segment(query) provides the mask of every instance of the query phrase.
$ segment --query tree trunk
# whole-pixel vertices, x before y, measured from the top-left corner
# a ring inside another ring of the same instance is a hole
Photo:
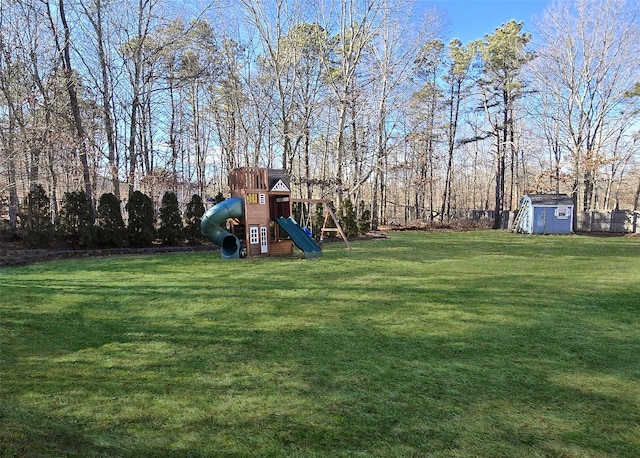
[[[19,200],[17,193],[17,187],[15,165],[13,157],[14,152],[13,149],[13,130],[14,128],[12,118],[10,118],[9,123],[10,124],[6,149],[6,158],[7,176],[9,195],[9,207],[8,209],[10,226],[14,232],[17,228],[17,216],[20,210]]]
[[[343,100],[340,105],[339,118],[338,116],[337,149],[336,161],[337,171],[337,205],[339,209],[343,198],[343,189],[342,185],[343,181],[343,169],[345,156],[344,133],[346,123],[347,109],[346,103]],[[348,94],[344,94],[344,98],[346,98]]]
[[[86,137],[83,125],[73,70],[71,66],[70,51],[70,30],[67,21],[64,6],[64,0],[59,0],[59,13],[64,31],[64,44],[61,51],[66,85],[77,136],[79,157],[81,162],[83,179],[86,196],[89,202],[91,222],[93,224],[95,220],[95,210],[93,202],[93,195],[87,153]]]
[[[109,172],[112,185],[112,189],[115,196],[120,200],[120,183],[118,171],[119,167],[119,161],[117,155],[117,148],[115,138],[115,130],[111,107],[113,90],[109,78],[109,66],[107,59],[104,45],[103,20],[103,9],[102,0],[96,0],[93,6],[95,10],[95,18],[86,5],[82,5],[86,16],[91,24],[96,35],[96,40],[100,74],[100,80],[99,82],[102,101],[102,105],[101,110],[107,145],[107,156]]]
[[[497,156],[495,186],[495,200],[494,217],[493,228],[498,230],[501,226],[502,200],[504,188],[504,171],[505,163],[504,156],[502,151],[499,132],[496,132],[496,144]]]
[[[129,154],[128,186],[128,192],[129,198],[135,192],[135,179],[137,159],[136,141],[137,123],[137,111],[139,103],[138,101],[137,88],[134,86],[134,94],[131,106],[130,113],[129,138],[128,150]]]
[[[513,209],[513,201],[514,195],[517,191],[516,187],[517,183],[516,176],[518,172],[517,162],[518,163],[517,151],[515,141],[515,129],[513,109],[512,106],[509,110],[509,139],[510,161],[510,181],[509,200],[507,208],[510,210]]]
[[[449,109],[448,149],[448,159],[445,174],[445,181],[440,216],[440,222],[443,222],[446,213],[448,221],[450,219],[451,205],[451,187],[453,175],[452,171],[455,148],[455,141],[457,133],[457,128],[459,113],[461,85],[460,80],[451,86],[451,97]]]

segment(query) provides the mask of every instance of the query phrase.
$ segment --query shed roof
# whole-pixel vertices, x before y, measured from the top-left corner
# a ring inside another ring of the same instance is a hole
[[[531,201],[532,205],[573,205],[574,203],[570,196],[563,194],[527,194],[527,195]]]

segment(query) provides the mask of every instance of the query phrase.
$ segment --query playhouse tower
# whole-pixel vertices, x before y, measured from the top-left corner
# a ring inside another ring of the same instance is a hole
[[[232,219],[231,232],[241,240],[246,248],[246,255],[250,257],[265,255],[281,256],[291,254],[293,244],[286,233],[281,233],[281,227],[273,221],[279,218],[289,218],[291,214],[291,194],[289,178],[284,170],[248,167],[232,169],[229,175],[229,185],[232,198],[241,198],[243,202],[243,216]]]

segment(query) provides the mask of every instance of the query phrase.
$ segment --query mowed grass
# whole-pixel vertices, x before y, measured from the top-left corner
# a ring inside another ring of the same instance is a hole
[[[525,236],[499,230],[462,233],[392,233],[388,239],[353,243],[351,252],[341,244],[328,244],[320,261],[280,258],[221,261],[216,252],[60,261],[0,271],[0,456],[230,456],[635,457],[640,456],[640,239],[575,236]]]

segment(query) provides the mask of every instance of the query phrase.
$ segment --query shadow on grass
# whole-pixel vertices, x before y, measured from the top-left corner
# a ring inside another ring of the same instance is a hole
[[[128,452],[119,432],[112,432],[110,440],[105,441],[109,445],[101,445],[102,439],[98,439],[87,425],[80,425],[72,419],[55,417],[38,409],[33,409],[22,407],[13,402],[0,399],[0,456],[38,457],[53,456],[127,456]],[[103,439],[105,434],[101,433]]]
[[[587,290],[537,268],[534,279],[520,263],[529,256],[508,251],[512,264],[481,265],[501,248],[477,236],[465,248],[448,247],[451,239],[375,242],[381,250],[344,252],[329,251],[320,264],[291,261],[219,264],[202,255],[172,258],[171,264],[155,258],[81,264],[82,276],[69,263],[52,264],[52,271],[34,269],[35,277],[2,278],[12,305],[3,305],[0,339],[0,446],[6,456],[345,456],[639,456],[640,368],[636,286],[606,285]],[[529,252],[554,252],[547,242],[542,248],[526,245]],[[130,276],[115,275],[126,265]],[[476,267],[468,268],[476,255],[481,258]],[[458,257],[466,262],[448,264]]]
[[[192,328],[183,321],[169,325],[126,317],[115,323],[110,319],[91,318],[81,327],[74,316],[37,317],[33,314],[12,314],[9,319],[33,324],[43,318],[67,322],[67,328],[48,328],[59,340],[34,340],[40,349],[7,365],[3,375],[2,438],[3,449],[26,457],[61,453],[68,456],[116,455],[120,456],[246,454],[350,455],[359,453],[383,456],[430,453],[445,456],[523,456],[542,453],[558,456],[563,454],[635,456],[640,448],[634,437],[639,419],[637,339],[576,323],[562,322],[562,315],[531,316],[524,324],[484,323],[451,335],[425,330],[403,334],[404,330],[361,320],[372,309],[363,305],[348,315],[335,316],[341,326],[304,326],[294,329],[263,329],[222,323],[229,311],[210,312],[209,321]],[[629,298],[609,297],[605,300],[625,301]]]

